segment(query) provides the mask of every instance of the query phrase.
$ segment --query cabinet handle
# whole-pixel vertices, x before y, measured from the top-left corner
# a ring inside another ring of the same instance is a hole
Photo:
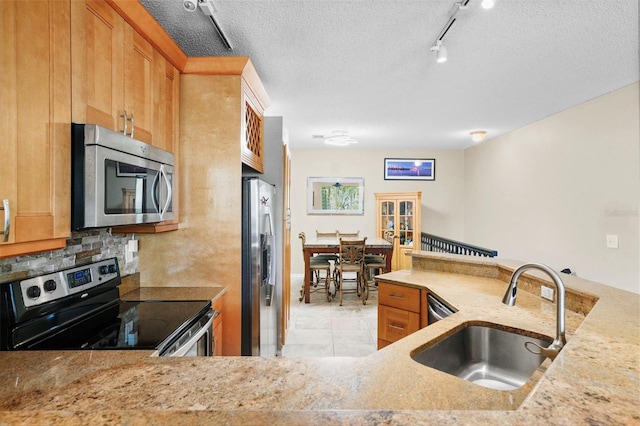
[[[391,294],[388,296],[395,299],[400,299],[400,300],[404,299],[404,297],[399,295]]]
[[[134,138],[134,132],[135,128],[134,123],[134,118],[133,113],[132,113],[129,119],[131,124],[131,128],[130,137],[133,138]]]
[[[389,327],[394,329],[403,331],[404,329],[404,327],[398,326],[394,324],[389,324],[388,323]]]
[[[123,125],[124,127],[122,133],[123,135],[127,135],[127,124],[128,116],[127,118],[126,110],[123,110],[123,114],[122,114],[119,116],[123,118]]]
[[[9,201],[8,199],[4,199],[2,203],[2,207],[0,207],[0,210],[4,210],[4,230],[0,231],[0,235],[3,235],[3,242],[7,242],[9,238],[10,230],[10,219],[11,215],[10,212]]]

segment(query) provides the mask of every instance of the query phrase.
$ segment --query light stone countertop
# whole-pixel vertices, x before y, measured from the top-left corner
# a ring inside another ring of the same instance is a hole
[[[379,277],[388,282],[429,289],[459,310],[453,315],[364,358],[258,358],[236,357],[198,358],[151,358],[143,351],[103,351],[1,352],[0,362],[0,423],[13,424],[53,423],[76,424],[352,424],[488,424],[640,424],[640,299],[638,295],[571,276],[562,277],[573,298],[589,299],[583,304],[571,302],[584,313],[567,312],[567,344],[554,362],[545,361],[532,380],[519,391],[499,391],[483,388],[418,364],[409,357],[411,352],[468,321],[485,321],[555,336],[555,305],[520,290],[515,308],[500,303],[506,286],[505,277],[522,262],[491,259],[471,260],[465,257],[424,254],[414,256],[414,265],[432,270],[397,271]]]

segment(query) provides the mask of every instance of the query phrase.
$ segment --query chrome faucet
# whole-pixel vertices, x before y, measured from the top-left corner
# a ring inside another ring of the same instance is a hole
[[[513,272],[509,285],[501,302],[511,307],[515,305],[517,289],[517,282],[522,273],[530,269],[536,269],[546,273],[552,280],[556,288],[556,336],[553,342],[546,349],[532,342],[528,342],[524,345],[529,351],[538,354],[549,357],[552,361],[556,357],[562,348],[566,344],[565,331],[565,289],[564,284],[558,273],[546,265],[535,263],[529,263],[521,266]],[[529,345],[536,347],[538,351],[531,349]]]

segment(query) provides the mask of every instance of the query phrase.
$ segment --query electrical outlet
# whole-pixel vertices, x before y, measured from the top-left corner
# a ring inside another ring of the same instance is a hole
[[[133,261],[133,253],[129,248],[127,244],[124,248],[125,259],[125,263],[129,263]]]
[[[554,289],[549,287],[543,286],[541,286],[541,297],[542,297],[551,301],[553,301],[554,295]]]
[[[127,244],[128,246],[129,251],[133,253],[138,251],[138,240],[132,239],[133,240],[129,240]]]
[[[606,235],[606,247],[609,248],[617,249],[618,247],[618,235]]]

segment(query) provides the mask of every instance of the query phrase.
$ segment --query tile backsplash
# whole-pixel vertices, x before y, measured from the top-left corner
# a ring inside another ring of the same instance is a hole
[[[138,273],[138,253],[133,253],[133,259],[125,264],[125,250],[128,240],[135,239],[135,234],[112,234],[109,228],[89,230],[90,231],[73,232],[64,249],[8,258],[0,259],[0,282],[13,281],[43,274],[66,268],[89,263],[113,257],[117,257],[122,277]]]

